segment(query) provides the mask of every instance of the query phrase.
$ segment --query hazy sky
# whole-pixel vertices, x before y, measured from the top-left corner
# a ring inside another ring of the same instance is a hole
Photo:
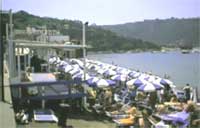
[[[154,18],[164,19],[172,17],[182,18],[195,17],[200,16],[200,0],[3,0],[2,3],[2,8],[7,10],[8,9],[13,9],[13,11],[24,10],[30,13],[35,15],[52,17],[62,19],[69,19],[74,20],[89,21],[90,24],[95,23],[99,25],[112,24],[117,24],[129,22],[142,21],[145,19],[156,19]]]

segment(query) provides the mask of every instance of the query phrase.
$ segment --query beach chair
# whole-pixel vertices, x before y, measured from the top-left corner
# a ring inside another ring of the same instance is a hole
[[[103,114],[104,113],[103,108],[103,106],[99,104],[96,104],[92,106],[93,111],[98,114]]]
[[[171,125],[175,127],[181,128],[185,128],[190,127],[190,122],[191,118],[190,113],[186,113],[185,111],[181,111],[183,112],[178,112],[169,114],[155,115],[154,115],[155,117],[160,119],[164,121],[165,122],[167,122]]]
[[[109,112],[106,111],[105,113],[106,115],[107,116],[111,118],[116,119],[117,119],[127,118],[131,115],[123,113],[119,114],[121,113],[117,114],[113,114]]]
[[[58,122],[58,119],[55,115],[53,111],[54,110],[48,109],[38,109],[33,111],[34,115],[34,120],[38,122]]]
[[[115,93],[114,96],[114,101],[117,102],[121,102],[122,100],[120,95]]]
[[[150,123],[151,124],[151,128],[170,128],[171,126],[167,124],[165,124],[165,122],[161,120],[161,121],[158,122],[156,119],[151,116],[147,117],[147,119]]]
[[[130,128],[133,127],[135,122],[134,123],[134,119],[130,120],[131,119],[123,119],[123,121],[121,121],[117,119],[113,119],[113,121],[117,124],[117,128],[121,128],[128,127]]]

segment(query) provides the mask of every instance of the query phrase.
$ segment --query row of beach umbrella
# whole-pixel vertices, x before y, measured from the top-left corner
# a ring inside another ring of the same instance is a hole
[[[164,79],[159,77],[155,75],[144,73],[139,72],[121,67],[97,61],[86,59],[86,64],[87,71],[91,71],[96,73],[95,77],[87,73],[86,72],[85,79],[84,78],[84,73],[83,71],[84,67],[84,62],[78,59],[70,59],[68,62],[64,60],[60,60],[60,58],[56,57],[52,57],[48,60],[50,64],[54,64],[57,68],[65,72],[65,73],[69,73],[72,75],[72,79],[85,81],[89,86],[94,87],[101,87],[99,88],[106,87],[115,86],[117,81],[123,82],[127,85],[136,87],[139,91],[144,91],[148,92],[163,89],[167,86],[174,87],[175,87],[172,82],[167,79]],[[97,76],[103,76],[103,78],[99,77]]]
[[[164,79],[159,77],[155,75],[133,71],[132,70],[108,64],[97,61],[91,60],[87,60],[88,64],[89,63],[86,67],[88,66],[89,69],[95,70],[99,73],[104,75],[105,76],[109,75],[111,79],[117,81],[126,82],[126,85],[131,86],[135,86],[140,91],[153,91],[163,89],[167,86],[174,88],[175,87],[172,82],[167,79]]]
[[[94,87],[98,87],[100,88],[112,86],[116,85],[116,82],[112,80],[107,79],[99,78],[95,76],[89,75],[87,72],[85,75],[85,80],[84,77],[83,67],[84,68],[83,62],[77,59],[72,59],[68,62],[64,61],[65,60],[60,60],[60,58],[56,57],[52,57],[49,60],[49,62],[50,64],[54,64],[57,68],[66,73],[70,73],[72,75],[72,79],[77,80],[81,80],[86,82],[89,86]]]

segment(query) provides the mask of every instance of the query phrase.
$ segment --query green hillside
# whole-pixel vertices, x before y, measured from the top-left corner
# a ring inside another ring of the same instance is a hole
[[[153,20],[146,20],[142,22],[129,23],[116,25],[112,25],[102,26],[102,28],[116,32],[118,35],[130,38],[139,38],[144,40],[153,42],[159,45],[168,45],[176,46],[184,44],[185,45],[194,47],[199,46],[200,40],[200,32],[199,34],[200,28],[200,18],[196,18],[182,19],[170,18],[172,19],[160,20],[159,19]]]
[[[93,48],[90,50],[101,51],[112,51],[116,52],[120,50],[126,51],[127,50],[132,50],[139,49],[143,50],[152,49],[159,49],[161,48],[153,43],[146,41],[142,41],[141,39],[127,38],[120,36],[115,33],[110,31],[111,30],[104,30],[103,28],[96,26],[88,26],[86,30],[86,36],[87,44],[90,44]],[[13,17],[14,27],[16,29],[24,29],[28,26],[36,27],[46,25],[48,29],[54,29],[58,30],[64,35],[69,35],[71,40],[75,40],[81,42],[82,38],[82,22],[80,21],[75,21],[63,19],[64,20],[56,19],[57,18],[41,17],[32,15],[24,11],[20,11],[16,13],[15,12]],[[2,22],[1,27],[2,25],[3,30],[5,30],[4,23],[7,22],[7,16],[3,15],[2,18]]]

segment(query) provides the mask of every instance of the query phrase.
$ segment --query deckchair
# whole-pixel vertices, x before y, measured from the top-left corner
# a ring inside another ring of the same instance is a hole
[[[153,115],[158,118],[159,118],[164,121],[168,121],[172,123],[171,124],[175,126],[179,126],[179,128],[185,128],[189,126],[190,126],[190,113],[188,113],[184,111],[181,112],[180,112],[169,114],[157,115]]]
[[[111,118],[116,119],[117,119],[127,118],[131,115],[123,113],[115,114],[111,114],[111,113],[106,111],[105,113],[106,115],[107,116]]]
[[[132,120],[128,118],[124,119],[120,119],[122,120],[115,119],[113,120],[117,125],[119,127],[129,126],[133,126],[135,122],[133,118]]]
[[[170,128],[170,125],[165,124],[162,120],[159,122],[151,116],[147,117],[147,119],[150,123],[151,124],[151,128]]]

